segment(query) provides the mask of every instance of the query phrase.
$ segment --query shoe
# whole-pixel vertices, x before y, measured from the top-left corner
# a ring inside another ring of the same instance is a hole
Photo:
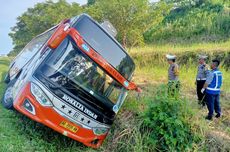
[[[218,114],[214,117],[218,118],[222,115],[220,114]]]
[[[212,116],[206,116],[205,119],[208,120],[212,120]]]

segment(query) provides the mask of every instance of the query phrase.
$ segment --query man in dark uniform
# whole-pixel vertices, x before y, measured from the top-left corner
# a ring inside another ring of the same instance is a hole
[[[196,80],[195,84],[196,84],[197,95],[198,99],[198,103],[202,105],[203,106],[205,106],[205,94],[200,92],[203,87],[207,78],[209,71],[210,73],[209,69],[210,69],[208,64],[205,63],[205,61],[207,58],[207,56],[203,55],[199,55],[199,61],[198,61],[199,63],[197,71]]]
[[[169,64],[170,65],[168,71],[168,92],[169,96],[174,97],[179,95],[180,82],[179,81],[179,67],[177,63],[174,61],[176,61],[176,57],[175,55],[171,55],[167,54],[166,57]]]

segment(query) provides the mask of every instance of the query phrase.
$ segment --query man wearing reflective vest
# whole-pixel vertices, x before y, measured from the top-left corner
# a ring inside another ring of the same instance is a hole
[[[207,116],[206,115],[206,119],[211,120],[215,109],[216,114],[217,113],[215,117],[218,118],[221,116],[220,98],[220,90],[222,83],[222,74],[219,70],[218,67],[220,63],[220,61],[218,60],[212,60],[211,68],[212,70],[209,74],[203,88],[202,88],[201,92],[204,93],[204,90],[206,94],[206,98],[208,110],[209,112]]]

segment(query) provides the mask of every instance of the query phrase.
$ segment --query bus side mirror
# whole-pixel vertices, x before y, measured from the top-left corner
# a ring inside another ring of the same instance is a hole
[[[65,23],[60,23],[60,25],[59,25],[54,33],[48,41],[47,44],[51,49],[56,49],[60,44],[66,37],[68,34],[70,25],[69,23],[63,24]]]

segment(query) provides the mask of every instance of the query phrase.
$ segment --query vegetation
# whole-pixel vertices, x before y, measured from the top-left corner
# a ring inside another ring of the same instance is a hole
[[[230,30],[230,5],[229,1],[215,0],[199,0],[189,1],[183,0],[175,3],[174,7],[168,15],[164,19],[161,23],[156,26],[152,27],[149,31],[145,33],[145,40],[149,43],[191,43],[203,41],[204,42],[208,42],[213,41],[211,42],[226,40],[229,38]]]
[[[196,101],[194,80],[196,72],[196,57],[200,50],[210,54],[210,58],[213,52],[212,48],[217,44],[197,45],[186,46],[149,46],[130,49],[129,52],[134,59],[137,66],[134,77],[134,81],[138,83],[144,91],[139,97],[135,92],[130,92],[124,105],[119,113],[105,142],[98,150],[94,150],[86,147],[79,143],[53,131],[53,130],[35,122],[15,111],[7,111],[0,105],[0,138],[0,151],[26,151],[109,151],[157,151],[161,150],[180,151],[229,151],[230,139],[229,112],[230,107],[228,103],[230,96],[230,74],[225,69],[221,68],[224,76],[223,90],[221,100],[224,115],[221,119],[210,122],[205,121],[204,118],[207,113],[206,108],[200,109]],[[180,67],[180,79],[182,84],[181,93],[181,97],[177,99],[168,98],[164,86],[167,82],[167,63],[163,55],[168,52],[168,48],[172,48],[172,51],[179,55],[183,55],[179,59]],[[9,59],[0,59],[0,69],[1,80],[6,72]],[[228,45],[222,42],[219,48],[228,51]],[[2,95],[5,85],[1,81],[0,86]],[[189,62],[181,61],[187,55]],[[188,55],[187,51],[192,53]],[[220,50],[218,52],[225,52]]]
[[[118,31],[118,40],[125,46],[133,58],[136,64],[136,70],[134,74],[134,81],[144,90],[140,96],[131,91],[118,115],[103,145],[97,150],[92,149],[85,146],[56,132],[51,129],[33,121],[15,111],[7,111],[0,104],[0,151],[12,152],[15,151],[80,151],[133,151],[137,152],[148,151],[230,151],[230,108],[229,104],[230,96],[230,42],[229,38],[230,34],[230,1],[222,0],[162,0],[158,3],[151,3],[146,0],[109,0],[88,0],[87,5],[81,6],[76,3],[69,4],[64,0],[60,0],[55,3],[51,1],[37,4],[18,17],[18,22],[12,29],[10,35],[13,40],[14,48],[10,53],[13,57],[36,35],[59,23],[63,19],[78,15],[84,11],[100,22],[108,18]],[[196,95],[194,82],[195,78],[197,62],[197,54],[206,54],[209,56],[208,63],[212,58],[217,58],[221,60],[221,70],[224,76],[221,98],[223,117],[209,122],[204,120],[208,109],[199,107],[196,100]],[[165,53],[174,53],[178,57],[177,61],[180,66],[180,79],[182,86],[179,98],[168,98],[166,89],[168,64],[165,60]],[[3,79],[7,71],[9,63],[11,59],[7,58],[0,58],[0,96],[2,96],[5,86]]]
[[[194,0],[190,1],[186,0],[162,0],[156,3],[151,3],[147,0],[125,0],[121,1],[117,0],[89,0],[87,5],[81,6],[76,3],[69,4],[64,0],[60,0],[55,3],[51,1],[36,4],[33,8],[30,8],[20,16],[17,18],[18,22],[12,29],[11,33],[9,34],[13,41],[14,47],[10,54],[14,56],[35,36],[55,25],[65,18],[69,18],[78,15],[83,12],[87,13],[100,22],[104,20],[109,20],[115,27],[118,31],[118,39],[125,47],[142,46],[146,43],[149,44],[162,44],[174,43],[172,44],[180,43],[185,44],[197,42],[214,42],[225,41],[229,39],[230,31],[230,5],[229,1],[223,0]]]
[[[124,46],[134,46],[138,45],[143,44],[144,40],[143,33],[149,29],[151,27],[159,23],[163,18],[163,13],[167,13],[171,7],[171,5],[167,5],[164,1],[154,4],[150,4],[148,0],[123,0],[122,2],[118,0],[113,0],[109,1],[105,0],[97,0],[94,5],[91,5],[91,7],[87,8],[87,12],[94,18],[100,21],[103,20],[109,20],[115,27],[119,32],[118,35],[118,39],[123,45]]]
[[[56,3],[49,1],[45,2],[36,4],[33,8],[29,8],[27,11],[17,18],[18,21],[16,25],[12,28],[12,32],[9,34],[13,41],[14,47],[10,54],[11,55],[16,55],[32,38],[46,30],[51,27],[57,24],[64,19],[79,15],[81,13],[85,12],[91,15],[95,19],[99,21],[106,20],[110,20],[118,31],[118,39],[122,42],[124,46],[128,45],[132,46],[140,44],[143,44],[143,32],[147,31],[149,28],[158,23],[164,18],[162,12],[166,13],[172,5],[166,5],[165,1],[154,4],[150,4],[148,0],[124,0],[121,2],[118,0],[112,0],[108,1],[106,0],[88,1],[88,5],[80,7],[77,3],[68,4],[65,0],[60,0]]]
[[[11,51],[9,55],[13,56],[17,55],[26,44],[36,36],[41,33],[54,26],[64,19],[69,18],[70,18],[77,15],[82,12],[83,8],[78,5],[80,4],[75,3],[68,4],[70,3],[68,3],[64,0],[60,0],[56,3],[55,3],[51,1],[47,1],[43,3],[38,3],[33,7],[35,8],[28,8],[27,11],[17,18],[17,22],[15,26],[10,30],[13,30],[9,34],[13,41],[14,47],[12,51]]]
[[[158,95],[154,97],[153,101],[149,104],[149,108],[143,117],[144,121],[143,124],[144,128],[150,132],[149,137],[147,141],[149,145],[155,145],[157,150],[164,151],[183,151],[187,150],[192,149],[193,144],[198,142],[201,138],[198,135],[199,132],[195,132],[192,130],[195,125],[194,122],[191,121],[193,117],[193,111],[189,108],[187,99],[177,98],[169,98],[167,94],[167,86],[162,86],[158,91]]]

